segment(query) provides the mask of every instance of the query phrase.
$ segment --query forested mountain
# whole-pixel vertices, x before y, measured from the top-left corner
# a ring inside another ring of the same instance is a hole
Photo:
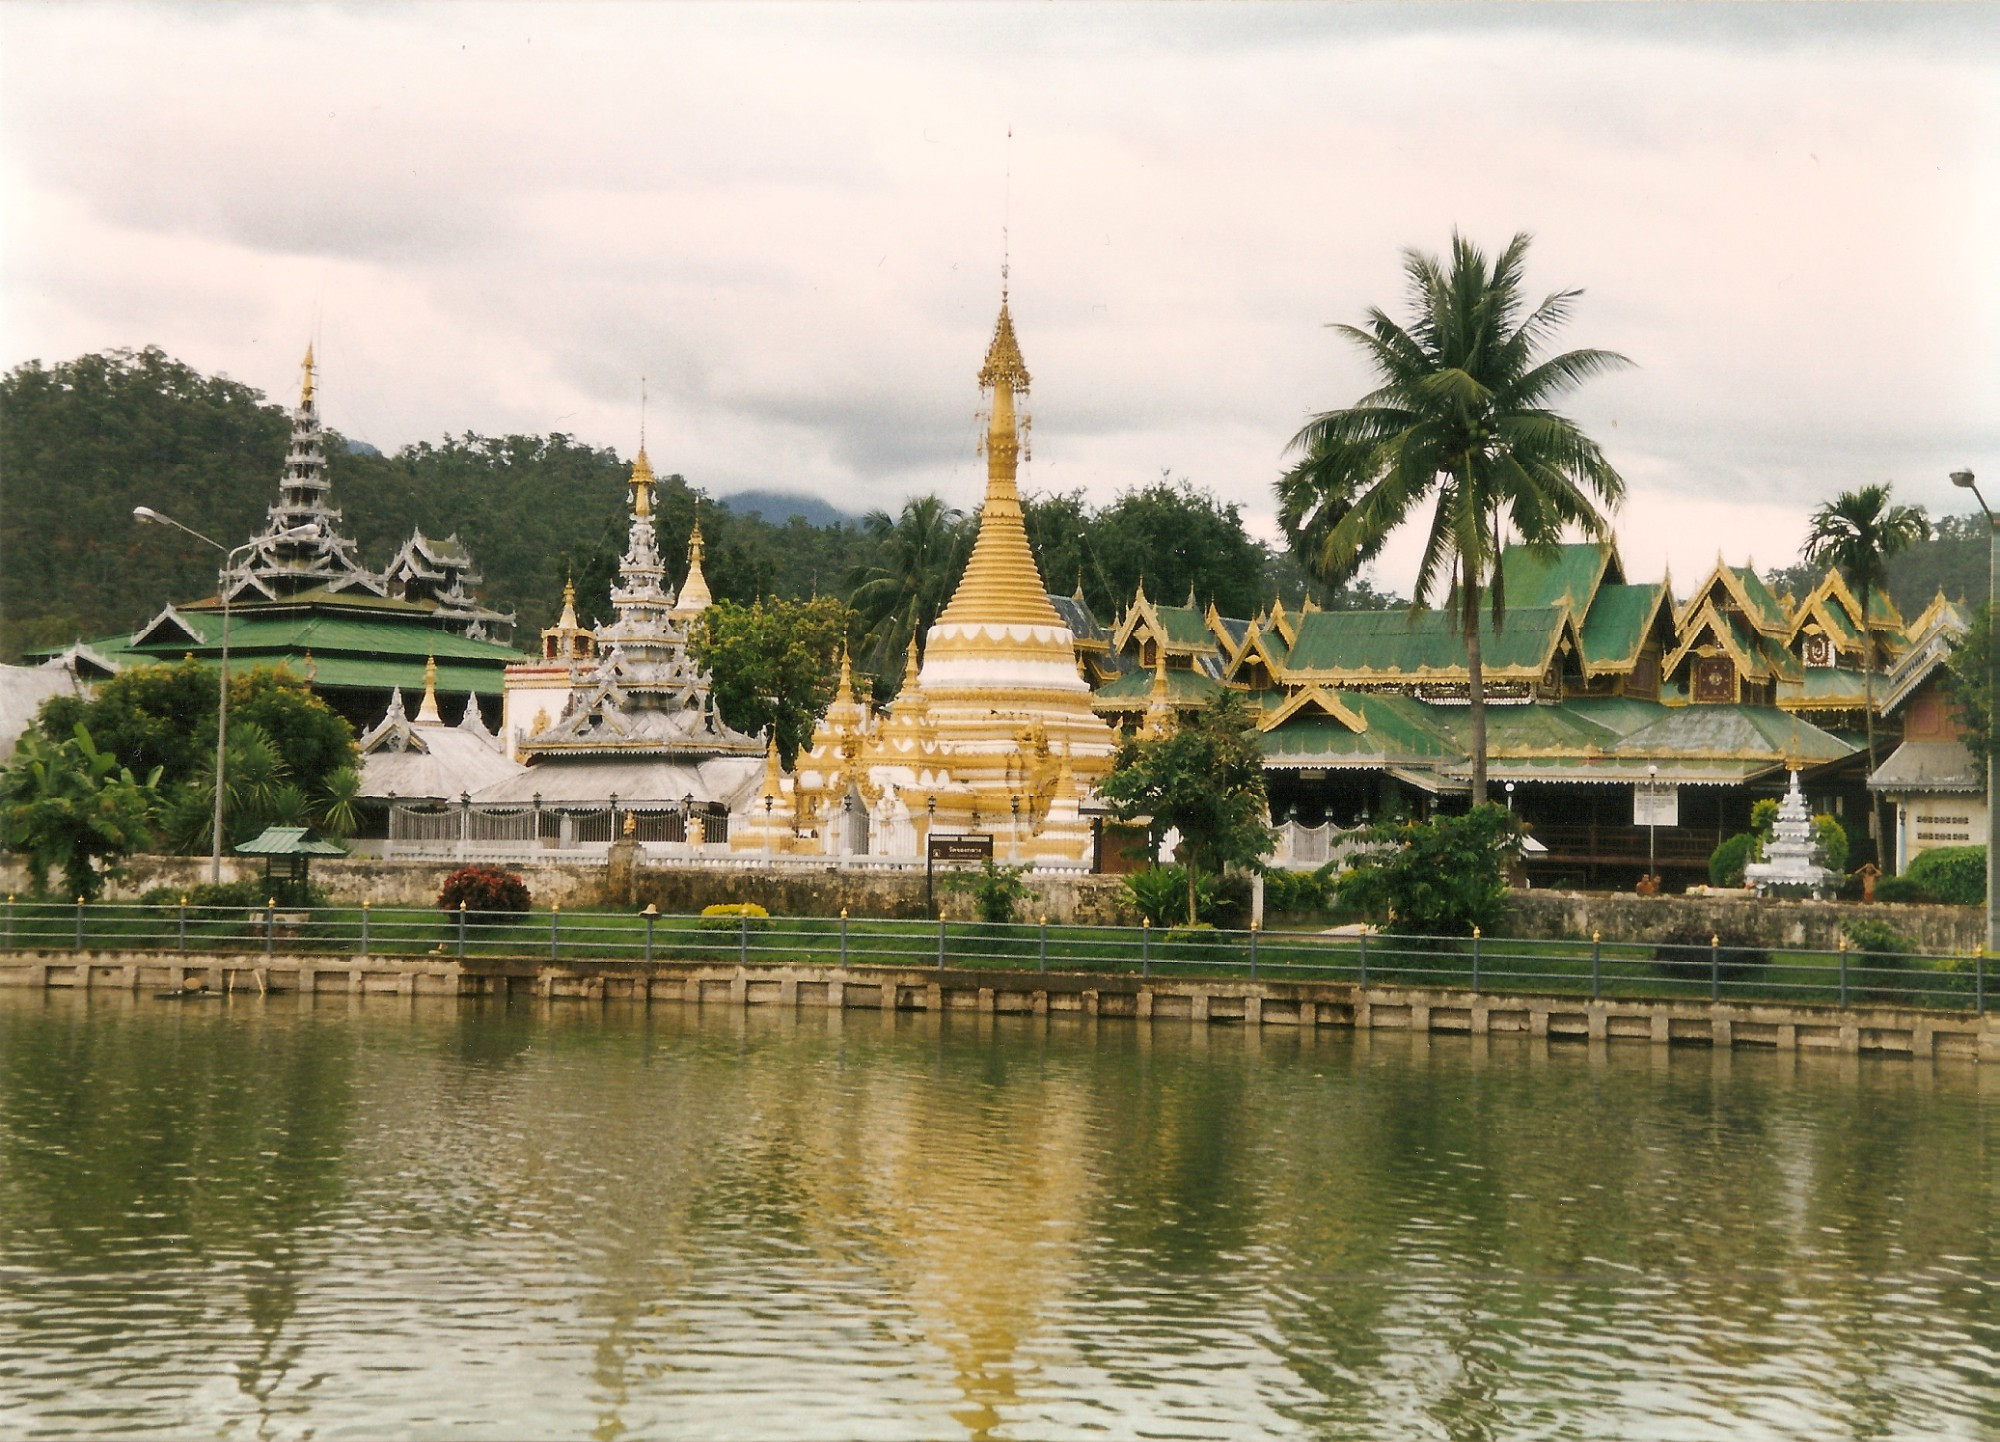
[[[0,378],[0,660],[26,648],[136,628],[168,602],[213,595],[218,556],[168,528],[135,525],[131,508],[143,503],[231,547],[262,528],[290,438],[288,412],[251,387],[200,373],[151,347],[94,354],[52,366],[29,361]],[[469,434],[406,447],[393,456],[333,434],[325,450],[333,500],[366,565],[381,567],[416,526],[433,536],[458,533],[483,573],[486,601],[519,614],[517,638],[526,648],[558,607],[565,574],[573,570],[584,620],[607,611],[610,582],[625,543],[627,459],[560,434],[490,438]],[[1322,604],[1379,604],[1387,599],[1362,587],[1331,597],[1245,531],[1239,511],[1200,488],[1164,478],[1094,509],[1077,493],[1025,498],[1030,535],[1050,588],[1066,592],[1080,584],[1099,616],[1110,622],[1141,580],[1157,601],[1212,600],[1227,614],[1246,615],[1278,593],[1293,607],[1309,592]],[[662,539],[676,573],[685,565],[679,548],[698,512],[708,548],[705,570],[716,598],[849,596],[861,576],[882,563],[881,535],[851,521],[766,520],[767,490],[715,503],[678,476],[666,476],[657,497]],[[968,543],[974,517],[949,515]],[[938,564],[963,564],[947,546]]]
[[[1891,597],[1906,619],[1916,617],[1941,589],[1949,599],[1983,604],[1987,594],[1989,529],[1984,516],[1978,512],[1932,518],[1933,536],[1892,556],[1887,563],[1887,584]],[[1775,594],[1791,593],[1801,599],[1823,577],[1825,568],[1800,562],[1768,572],[1766,577]]]

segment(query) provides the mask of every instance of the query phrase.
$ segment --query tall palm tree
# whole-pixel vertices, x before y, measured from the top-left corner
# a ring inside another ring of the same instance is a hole
[[[1931,526],[1921,507],[1890,505],[1892,486],[1884,483],[1841,493],[1813,511],[1802,555],[1812,565],[1830,564],[1842,574],[1860,606],[1867,752],[1870,775],[1876,770],[1877,756],[1872,682],[1878,646],[1870,615],[1873,596],[1882,590],[1886,563],[1896,554],[1931,535]],[[1871,791],[1871,832],[1876,845],[1878,866],[1889,851],[1883,845],[1880,795]]]
[[[1616,507],[1625,484],[1589,436],[1547,405],[1590,377],[1631,363],[1613,352],[1583,348],[1544,358],[1543,345],[1568,318],[1579,291],[1557,291],[1527,310],[1520,287],[1529,235],[1519,233],[1492,262],[1454,231],[1450,267],[1420,250],[1405,251],[1411,318],[1406,325],[1371,307],[1365,326],[1335,326],[1364,350],[1380,384],[1353,406],[1315,416],[1291,442],[1304,457],[1278,482],[1281,524],[1304,565],[1329,586],[1340,586],[1380,553],[1388,538],[1428,500],[1435,500],[1413,596],[1413,610],[1425,606],[1441,581],[1447,584],[1467,651],[1474,806],[1486,801],[1486,725],[1480,627],[1481,603],[1490,599],[1494,628],[1504,620],[1504,588],[1496,566],[1507,533],[1535,546],[1554,545],[1569,527],[1596,538],[1609,526],[1599,507]]]
[[[862,530],[876,545],[874,561],[855,567],[848,577],[850,605],[856,613],[861,636],[857,650],[864,668],[881,675],[900,662],[911,637],[928,629],[947,602],[964,566],[972,530],[963,514],[934,494],[908,500],[895,520],[879,509],[863,517]]]

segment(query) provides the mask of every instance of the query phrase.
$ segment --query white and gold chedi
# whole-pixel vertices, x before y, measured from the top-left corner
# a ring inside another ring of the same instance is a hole
[[[1119,743],[1112,729],[1093,712],[1072,636],[1051,604],[1027,541],[1016,481],[1025,428],[1015,406],[1030,384],[1004,295],[994,335],[978,380],[992,398],[987,438],[988,482],[977,540],[958,588],[927,636],[920,665],[913,642],[905,687],[883,716],[856,699],[845,657],[837,696],[792,777],[768,760],[763,787],[732,830],[737,849],[906,858],[923,855],[928,834],[991,833],[997,859],[1076,867],[1089,864],[1092,837],[1080,804],[1111,767]]]

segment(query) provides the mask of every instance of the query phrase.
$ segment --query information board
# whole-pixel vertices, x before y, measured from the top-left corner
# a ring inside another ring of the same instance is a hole
[[[1634,826],[1678,827],[1678,786],[1670,783],[1642,782],[1635,785],[1634,806]]]
[[[956,834],[952,835],[935,835],[929,838],[928,859],[935,861],[990,861],[994,853],[994,837],[989,834]]]

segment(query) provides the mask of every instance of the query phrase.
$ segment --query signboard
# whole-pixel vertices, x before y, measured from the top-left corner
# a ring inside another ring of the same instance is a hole
[[[1642,782],[1635,785],[1633,825],[1643,827],[1678,827],[1678,786],[1670,783]]]
[[[934,835],[928,839],[928,860],[954,862],[972,861],[977,862],[990,861],[994,853],[994,838],[989,834]]]

